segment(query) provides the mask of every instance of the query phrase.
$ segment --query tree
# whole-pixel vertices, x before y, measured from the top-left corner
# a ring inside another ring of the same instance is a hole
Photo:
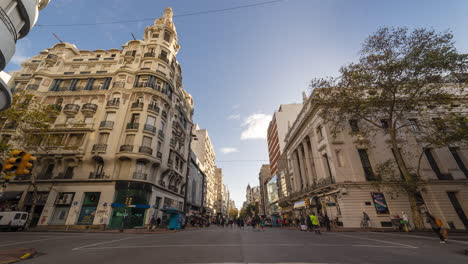
[[[404,179],[402,186],[406,191],[411,207],[415,227],[419,229],[423,228],[423,220],[417,205],[417,180],[414,173],[410,172],[404,161],[403,155],[398,144],[400,130],[408,126],[408,116],[425,118],[431,105],[443,108],[450,112],[449,105],[463,96],[463,84],[454,84],[447,90],[446,85],[447,80],[453,81],[454,74],[467,72],[468,64],[468,55],[458,53],[454,45],[452,33],[448,32],[438,33],[433,30],[417,29],[411,32],[405,28],[382,28],[366,39],[360,52],[359,61],[342,67],[338,78],[316,78],[311,81],[310,86],[312,90],[317,89],[312,93],[313,98],[320,107],[319,115],[323,118],[324,122],[331,125],[333,133],[338,133],[351,118],[360,123],[358,134],[364,143],[367,137],[374,135],[377,130],[385,130],[389,137],[389,147],[394,150],[396,164]]]
[[[56,105],[46,105],[40,102],[38,98],[32,94],[24,92],[16,92],[13,96],[13,102],[10,108],[0,113],[0,119],[3,124],[0,129],[0,134],[3,138],[0,142],[0,157],[4,161],[9,152],[14,148],[25,150],[34,153],[40,151],[47,153],[51,147],[59,148],[63,146],[56,136],[50,133],[50,129],[61,109]],[[37,173],[30,174],[31,186],[33,191],[32,198],[32,205],[29,212],[30,216],[26,225],[26,229],[30,226],[37,201]]]
[[[229,213],[229,218],[232,219],[236,219],[238,217],[239,213],[238,209],[236,208],[230,208]]]

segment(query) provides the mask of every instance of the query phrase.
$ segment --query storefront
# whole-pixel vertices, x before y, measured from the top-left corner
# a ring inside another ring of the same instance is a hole
[[[46,217],[39,220],[49,195],[49,192],[37,192],[37,197],[34,211],[31,217],[32,217],[31,224],[30,226],[32,227],[36,226],[39,222],[40,220],[41,224],[47,224],[47,219]],[[28,193],[25,200],[24,206],[22,210],[23,211],[29,212],[33,204],[33,192],[28,192]]]
[[[145,224],[145,219],[146,211],[151,207],[148,203],[151,193],[152,186],[145,183],[125,181],[120,181],[116,183],[114,201],[111,205],[112,209],[112,213],[110,221],[109,228],[126,228],[143,227]]]
[[[101,192],[86,192],[84,196],[83,204],[80,213],[77,224],[80,225],[92,225],[93,223],[96,212],[97,207],[99,203],[100,196]]]
[[[54,204],[55,206],[54,211],[48,223],[50,225],[65,225],[70,209],[71,204],[74,198],[75,194],[74,192],[61,192],[59,193],[58,193]]]
[[[1,192],[0,195],[0,211],[15,211],[19,210],[19,206],[18,205],[20,200],[23,193],[22,191],[7,191],[5,192]]]
[[[160,210],[164,213],[163,219],[164,218],[165,218],[167,222],[167,227],[171,230],[177,230],[182,228],[183,222],[183,212],[175,208],[167,207],[164,208]]]

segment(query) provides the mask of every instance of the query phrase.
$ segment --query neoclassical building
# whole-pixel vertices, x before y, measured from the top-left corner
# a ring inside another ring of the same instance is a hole
[[[320,109],[311,96],[305,100],[303,108],[286,135],[284,152],[287,163],[279,166],[286,181],[280,183],[280,204],[286,217],[298,217],[313,212],[328,215],[338,226],[354,228],[359,227],[364,211],[369,215],[372,227],[381,228],[392,227],[391,219],[404,212],[411,218],[411,210],[407,195],[394,189],[375,184],[378,165],[394,159],[388,133],[384,130],[376,131],[375,135],[365,140],[359,137],[360,131],[366,123],[351,119],[338,134],[333,134],[329,125],[323,122],[319,114]],[[428,120],[420,120],[408,114],[400,123],[406,127],[400,130],[398,144],[409,170],[415,172],[418,165],[418,157],[422,155],[418,197],[419,210],[423,212],[427,210],[442,220],[447,228],[464,230],[468,228],[468,170],[468,150],[463,146],[455,146],[448,148],[427,148],[422,136],[422,124]],[[430,110],[424,118],[429,119],[437,118],[439,112]],[[458,110],[466,114],[466,110],[461,103]]]
[[[193,103],[192,96],[183,89],[181,68],[175,57],[180,48],[171,8],[166,8],[163,15],[145,29],[143,39],[128,41],[121,49],[99,50],[80,50],[74,45],[67,43],[59,43],[24,62],[20,71],[11,78],[10,85],[17,91],[25,90],[36,95],[43,103],[56,106],[61,112],[56,118],[51,131],[64,147],[35,153],[38,158],[33,171],[38,180],[40,196],[36,218],[38,225],[90,225],[107,224],[112,228],[143,226],[153,214],[161,218],[164,225],[184,208],[185,187],[192,127]],[[9,185],[7,191],[19,193],[21,197],[18,203],[20,208],[27,209],[31,204],[30,177],[18,178]]]

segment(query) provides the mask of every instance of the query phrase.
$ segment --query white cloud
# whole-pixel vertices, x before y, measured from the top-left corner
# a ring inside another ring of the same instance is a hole
[[[233,152],[238,152],[240,151],[236,148],[226,147],[225,148],[221,148],[221,152],[224,154],[235,153]]]
[[[247,117],[244,121],[242,125],[242,127],[247,127],[242,131],[241,136],[241,140],[252,139],[266,139],[267,135],[267,130],[270,120],[271,122],[272,117],[273,116],[259,113],[257,114],[253,114]]]
[[[30,51],[31,47],[31,43],[29,39],[27,38],[23,38],[22,40],[18,41],[18,42],[14,56],[11,58],[10,62],[16,65],[20,66],[22,62],[23,62],[29,58],[30,56],[27,55],[29,49]]]
[[[230,120],[240,120],[240,114],[231,114],[233,115],[229,115],[227,119]]]

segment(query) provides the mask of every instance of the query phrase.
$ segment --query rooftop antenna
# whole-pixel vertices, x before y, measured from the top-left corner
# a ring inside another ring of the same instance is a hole
[[[136,39],[133,33],[131,33],[132,36],[135,41]]]
[[[63,41],[54,33],[52,33],[55,38],[61,43],[63,43]]]

